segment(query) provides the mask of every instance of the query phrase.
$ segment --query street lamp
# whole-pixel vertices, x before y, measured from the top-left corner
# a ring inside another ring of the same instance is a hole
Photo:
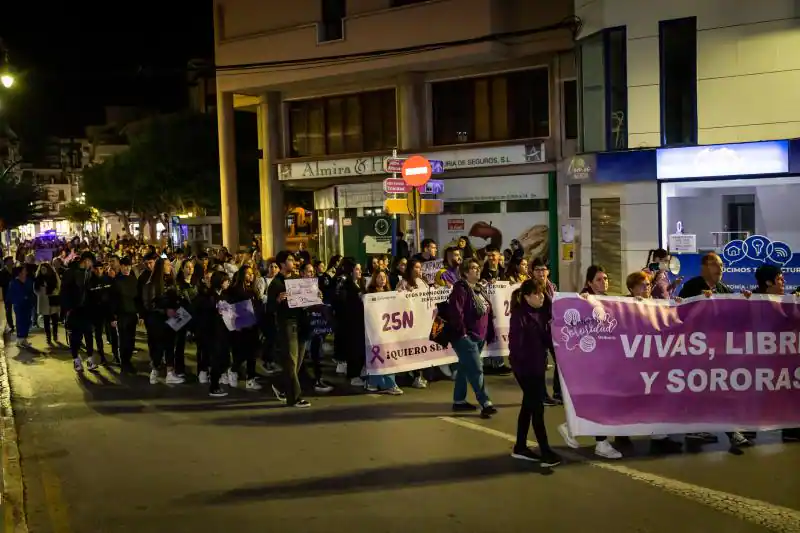
[[[15,78],[10,68],[10,64],[8,55],[8,51],[0,37],[0,53],[2,53],[2,71],[0,71],[0,84],[7,89],[12,87],[15,82]]]

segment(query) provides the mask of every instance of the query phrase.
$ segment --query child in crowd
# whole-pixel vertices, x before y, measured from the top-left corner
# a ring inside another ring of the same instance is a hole
[[[546,396],[546,383],[545,378],[548,351],[552,349],[552,340],[550,331],[551,307],[550,299],[546,297],[546,288],[543,282],[539,280],[527,279],[512,293],[509,341],[509,357],[514,375],[523,393],[517,426],[517,440],[511,455],[515,459],[540,462],[543,467],[552,467],[560,464],[560,457],[550,448],[544,420],[544,405],[543,400]],[[540,454],[527,447],[528,426],[532,426],[538,443]]]

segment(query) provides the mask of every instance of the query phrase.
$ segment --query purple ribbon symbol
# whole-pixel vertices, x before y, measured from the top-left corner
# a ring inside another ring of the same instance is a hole
[[[376,359],[380,361],[381,365],[382,364],[384,363],[384,359],[380,356],[380,346],[373,346],[371,350],[373,355],[372,360],[371,358],[370,365],[375,364]]]

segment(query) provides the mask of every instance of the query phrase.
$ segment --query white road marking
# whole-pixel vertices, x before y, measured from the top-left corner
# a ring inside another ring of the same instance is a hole
[[[793,533],[800,532],[800,511],[762,501],[704,487],[641,471],[618,464],[600,461],[592,461],[572,452],[566,452],[559,450],[560,454],[570,460],[623,475],[633,480],[645,483],[674,495],[682,497],[779,533]],[[516,436],[458,418],[443,416],[438,418],[445,422],[515,443]],[[529,446],[537,446],[536,442],[528,441]]]

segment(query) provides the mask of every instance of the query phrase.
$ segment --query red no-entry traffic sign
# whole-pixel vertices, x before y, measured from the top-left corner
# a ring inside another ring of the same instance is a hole
[[[401,171],[402,177],[407,184],[413,187],[420,187],[425,185],[430,179],[432,175],[432,168],[430,162],[426,157],[415,155],[408,158],[403,164]]]

